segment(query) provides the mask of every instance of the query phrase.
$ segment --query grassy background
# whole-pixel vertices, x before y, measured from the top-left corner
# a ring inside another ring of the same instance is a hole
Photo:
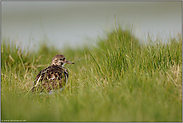
[[[97,38],[97,46],[74,49],[68,48],[62,51],[56,49],[42,44],[37,52],[33,51],[27,52],[23,51],[13,43],[10,43],[8,38],[4,38],[1,44],[1,117],[2,121],[9,120],[38,121],[178,121],[182,121],[182,37],[174,38],[170,39],[166,44],[160,41],[153,43],[149,40],[146,44],[141,43],[131,35],[131,32],[127,30],[123,30],[119,27],[108,33],[106,39]],[[40,70],[50,65],[52,57],[57,54],[62,54],[70,61],[74,62],[74,65],[66,65],[70,75],[68,84],[64,91],[50,95],[42,95],[31,93],[26,94],[29,89],[32,85],[34,79]]]

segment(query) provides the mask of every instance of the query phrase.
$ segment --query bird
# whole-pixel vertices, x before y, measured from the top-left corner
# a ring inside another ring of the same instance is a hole
[[[35,78],[35,80],[31,89],[32,93],[33,92],[37,91],[42,93],[43,92],[47,92],[51,93],[55,90],[59,89],[62,90],[64,86],[65,85],[66,85],[68,80],[69,74],[68,70],[63,66],[66,64],[74,64],[73,62],[67,61],[64,55],[59,54],[53,57],[51,62],[51,66],[48,67],[41,70]]]

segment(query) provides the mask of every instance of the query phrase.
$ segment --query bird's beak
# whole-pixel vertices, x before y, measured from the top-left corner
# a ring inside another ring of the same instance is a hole
[[[73,62],[67,61],[65,62],[68,64],[75,64]]]

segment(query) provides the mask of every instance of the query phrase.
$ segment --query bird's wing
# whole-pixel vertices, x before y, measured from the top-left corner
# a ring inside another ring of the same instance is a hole
[[[39,84],[43,79],[45,75],[45,74],[47,71],[48,70],[49,70],[51,66],[48,67],[40,71],[38,75],[36,77],[33,85],[31,90],[34,91],[34,90]]]
[[[32,91],[34,91],[34,90],[38,85],[43,84],[41,85],[48,87],[49,85],[47,84],[50,84],[51,86],[55,86],[51,88],[55,88],[56,84],[57,86],[57,81],[59,81],[59,86],[62,86],[62,82],[66,82],[67,83],[68,76],[68,72],[65,68],[57,66],[58,65],[52,65],[54,66],[50,66],[40,71],[38,75],[37,75],[35,80],[34,83],[33,88],[32,86]],[[64,72],[65,80],[61,80],[63,79],[63,74]],[[45,82],[42,82],[43,81]]]
[[[31,90],[34,91],[34,90],[38,85],[42,84],[42,81],[46,81],[47,83],[51,80],[60,80],[61,82],[63,71],[63,69],[58,66],[50,66],[40,71],[38,75],[36,76],[33,86]]]

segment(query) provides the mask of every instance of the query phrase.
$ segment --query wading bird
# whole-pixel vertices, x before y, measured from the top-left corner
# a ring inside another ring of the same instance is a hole
[[[48,92],[50,93],[54,91],[52,90],[58,89],[62,90],[65,85],[66,85],[68,80],[69,74],[67,70],[64,66],[66,64],[75,64],[71,62],[66,60],[66,58],[62,55],[60,55],[60,54],[53,57],[51,62],[51,66],[48,67],[40,71],[38,75],[36,77],[33,85],[31,89],[32,92],[38,91],[41,92]]]

